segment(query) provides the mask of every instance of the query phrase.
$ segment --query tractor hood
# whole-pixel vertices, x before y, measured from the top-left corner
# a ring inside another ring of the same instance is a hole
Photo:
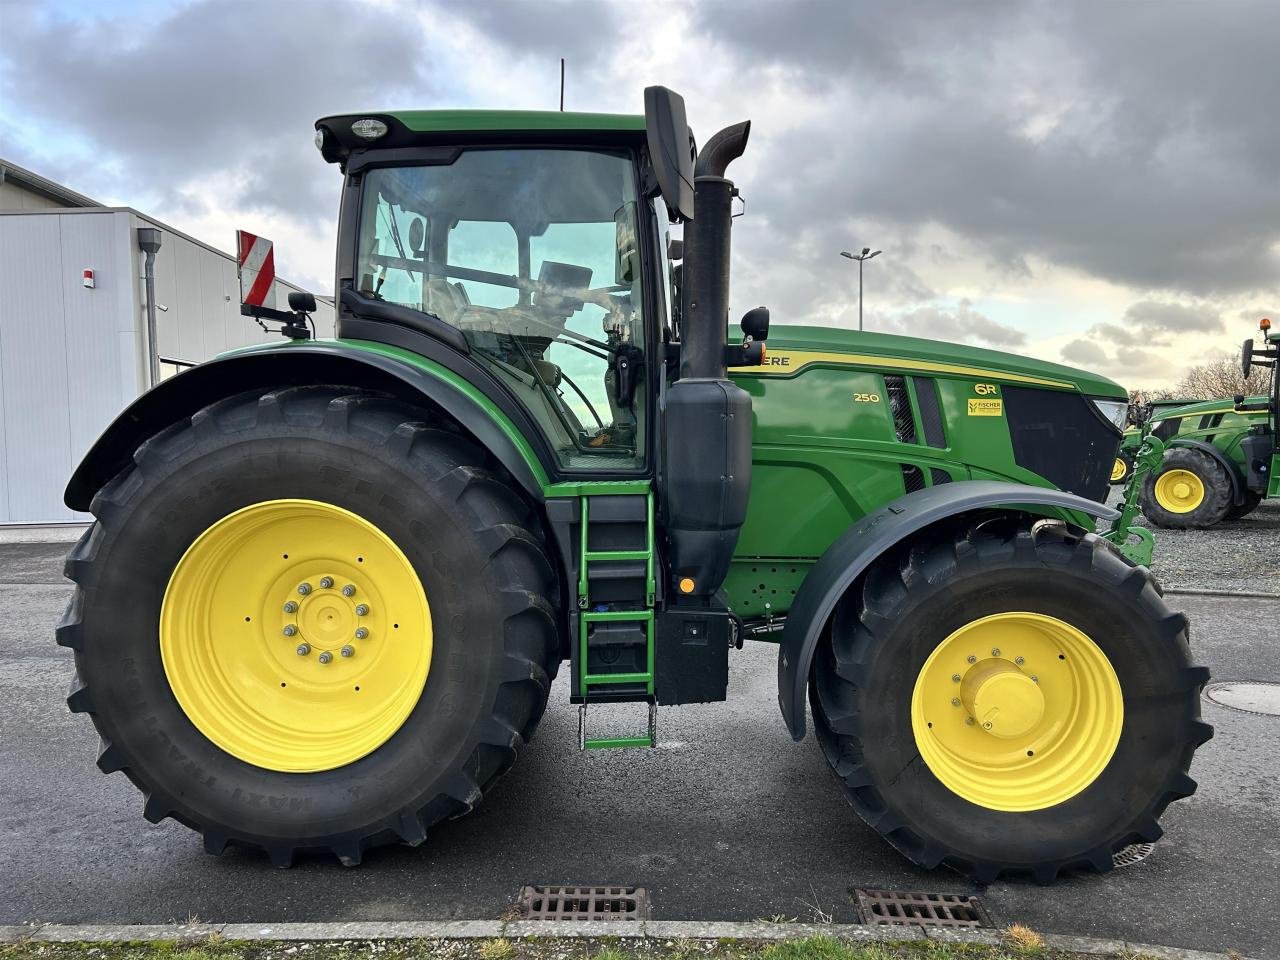
[[[825,327],[775,324],[771,329],[768,341],[766,365],[784,367],[788,373],[810,363],[839,362],[889,368],[900,368],[974,376],[987,376],[1003,381],[1053,389],[1072,390],[1093,398],[1128,401],[1127,391],[1112,380],[1097,374],[1068,366],[1003,352],[942,341]]]

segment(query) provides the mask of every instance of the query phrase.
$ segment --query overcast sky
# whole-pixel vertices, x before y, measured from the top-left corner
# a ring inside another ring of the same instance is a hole
[[[734,311],[768,303],[775,321],[857,326],[857,265],[838,256],[841,249],[882,248],[866,270],[867,328],[977,343],[1097,369],[1132,387],[1161,385],[1201,358],[1232,351],[1280,301],[1280,3],[1274,2],[804,2],[427,2],[58,0],[0,0],[0,155],[106,202],[132,205],[226,250],[239,226],[274,238],[280,274],[319,291],[329,292],[339,173],[321,161],[311,142],[315,118],[330,113],[415,107],[556,107],[559,56],[568,58],[567,109],[641,112],[643,86],[660,82],[684,94],[698,139],[740,118],[754,121],[748,154],[733,170],[747,201],[746,217],[735,221]]]

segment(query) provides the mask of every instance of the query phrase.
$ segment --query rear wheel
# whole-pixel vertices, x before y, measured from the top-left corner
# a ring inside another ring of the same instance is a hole
[[[1105,542],[1050,521],[998,516],[941,539],[921,539],[878,561],[833,613],[829,645],[819,651],[811,680],[811,701],[818,738],[850,801],[864,820],[914,861],[928,868],[944,863],[983,883],[1009,871],[1047,882],[1068,869],[1110,870],[1114,852],[1133,842],[1152,842],[1162,834],[1157,821],[1168,803],[1195,791],[1187,772],[1195,748],[1212,733],[1199,719],[1199,692],[1209,673],[1191,663],[1184,617],[1167,609],[1147,571],[1129,565]]]
[[[207,849],[219,853],[228,843],[260,848],[284,866],[300,851],[326,851],[352,865],[368,847],[388,842],[421,843],[433,823],[469,811],[527,741],[543,711],[558,658],[556,581],[530,508],[471,441],[425,412],[390,399],[333,387],[305,387],[237,396],[213,405],[142,444],[131,465],[98,493],[91,507],[98,520],[68,557],[67,574],[78,586],[57,637],[75,650],[77,680],[68,704],[90,714],[105,744],[98,764],[105,771],[123,770],[145,794],[147,819],[173,817],[203,834]]]
[[[1122,451],[1116,455],[1109,480],[1111,484],[1119,484],[1125,482],[1133,468],[1133,455]]]
[[[1221,465],[1206,453],[1196,449],[1176,447],[1166,451],[1160,470],[1145,477],[1139,496],[1139,502],[1144,516],[1156,526],[1170,529],[1207,528],[1225,519],[1231,504],[1232,492],[1230,479]]]

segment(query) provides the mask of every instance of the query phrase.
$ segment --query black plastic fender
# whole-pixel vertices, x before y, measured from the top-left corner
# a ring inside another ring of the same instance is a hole
[[[905,495],[868,514],[844,532],[824,553],[801,584],[786,619],[779,651],[778,674],[780,708],[792,738],[798,742],[806,736],[805,690],[818,641],[840,597],[875,560],[896,543],[945,518],[978,509],[1000,506],[1044,506],[1064,508],[1109,521],[1119,516],[1119,512],[1100,503],[1057,490],[999,481],[967,481],[931,487]]]
[[[95,492],[130,463],[137,447],[149,436],[214,402],[243,391],[263,387],[333,383],[384,391],[414,403],[426,398],[462,424],[497,459],[536,502],[542,501],[543,467],[526,456],[482,404],[443,379],[393,357],[331,343],[311,343],[272,349],[252,349],[197,365],[158,384],[123,411],[99,437],[74,472],[64,494],[64,503],[73,510],[88,511]]]
[[[1231,485],[1232,504],[1238,506],[1244,502],[1242,480],[1238,466],[1225,456],[1221,451],[1211,444],[1191,438],[1175,438],[1166,445],[1166,449],[1170,447],[1184,447],[1196,449],[1208,455],[1221,465],[1228,477]]]

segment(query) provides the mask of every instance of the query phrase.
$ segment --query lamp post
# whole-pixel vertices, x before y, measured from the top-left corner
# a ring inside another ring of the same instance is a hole
[[[841,256],[858,261],[859,265],[859,331],[863,331],[863,263],[868,260],[880,254],[882,250],[871,251],[870,247],[864,247],[860,254],[856,255],[848,251],[842,251]]]

